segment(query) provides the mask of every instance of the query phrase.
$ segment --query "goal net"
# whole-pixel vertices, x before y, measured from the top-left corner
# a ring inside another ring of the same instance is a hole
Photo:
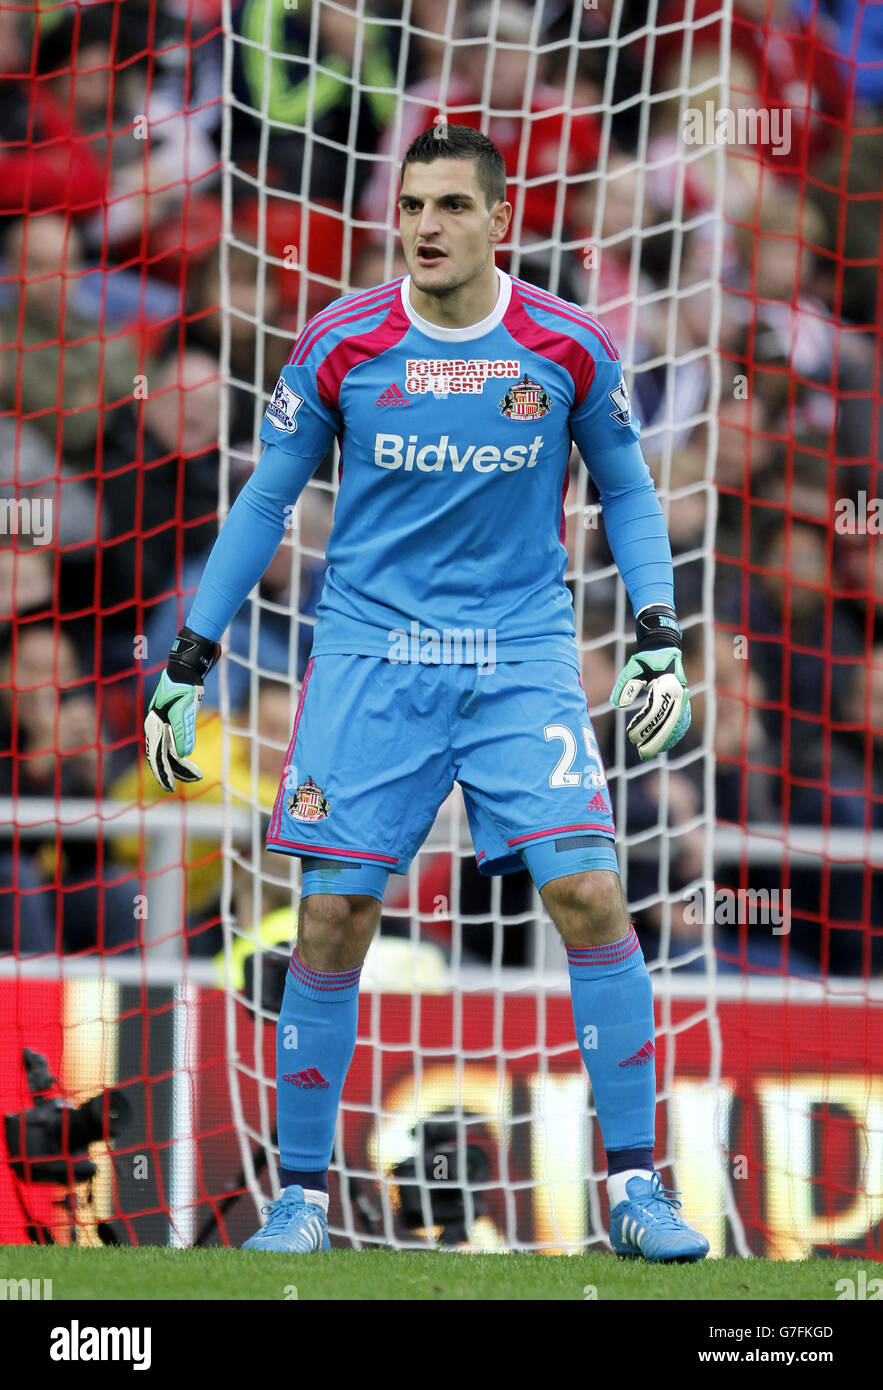
[[[613,797],[620,869],[654,987],[657,1029],[657,1165],[716,1254],[881,1256],[883,1225],[880,764],[883,658],[878,621],[882,63],[869,38],[837,27],[818,0],[489,0],[374,0],[82,0],[77,5],[0,5],[0,104],[20,121],[1,142],[0,427],[10,442],[0,469],[0,800],[0,1152],[0,1243],[51,1238],[183,1245],[242,1242],[277,1186],[275,1025],[297,920],[300,863],[263,847],[306,668],[338,483],[337,451],[322,461],[267,572],[227,632],[221,666],[208,678],[195,755],[205,780],[165,798],[142,763],[140,722],[219,525],[258,458],[261,415],[299,330],[335,298],[406,274],[395,227],[400,157],[420,130],[458,122],[485,130],[505,155],[513,222],[500,267],[597,315],[616,342],[671,536],[694,720],[687,738],[664,758],[640,764],[607,697],[631,647],[633,619],[605,539],[603,513],[581,458],[571,458],[564,531],[583,683]],[[358,1044],[343,1096],[330,1178],[332,1244],[576,1252],[607,1240],[604,1149],[574,1032],[564,949],[526,873],[481,877],[456,787],[406,876],[392,875],[360,985]],[[28,1120],[40,1095],[82,1105],[75,1138],[35,1141]]]

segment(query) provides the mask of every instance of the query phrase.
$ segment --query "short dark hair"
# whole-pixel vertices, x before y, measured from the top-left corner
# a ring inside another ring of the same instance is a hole
[[[405,169],[410,162],[428,164],[438,159],[461,159],[475,161],[478,184],[484,193],[488,209],[506,197],[506,172],[505,163],[499,149],[487,136],[469,126],[444,124],[439,122],[418,135],[406,151],[401,170],[401,181],[404,181]]]

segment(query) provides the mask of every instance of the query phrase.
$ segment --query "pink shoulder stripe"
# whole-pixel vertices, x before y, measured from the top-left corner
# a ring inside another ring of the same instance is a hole
[[[577,318],[600,335],[616,360],[620,358],[612,339],[604,324],[587,310],[562,301],[560,297],[516,277],[512,277],[520,293],[524,292],[553,311],[560,312],[565,316]]]
[[[304,340],[318,325],[331,321],[345,309],[350,309],[355,305],[375,300],[377,296],[386,293],[393,286],[391,284],[374,288],[349,297],[341,304],[321,310],[308,321],[298,336],[288,360],[289,364],[298,351],[300,345]]]
[[[399,299],[398,294],[388,299],[380,300],[374,305],[364,306],[359,310],[345,313],[315,330],[303,343],[296,356],[293,360],[293,365],[303,365],[315,345],[324,335],[332,330],[347,324],[375,315],[378,311],[391,309]]]
[[[566,304],[557,297],[513,277],[513,283],[517,286],[519,293],[525,300],[556,314],[569,321],[579,323],[586,327],[601,340],[612,360],[619,361],[620,357],[608,332],[602,323],[587,312],[577,307]]]
[[[536,320],[528,313],[526,297],[513,296],[501,322],[513,339],[531,351],[560,365],[570,376],[574,384],[573,410],[578,408],[586,398],[595,376],[595,361],[589,348],[575,337]]]
[[[304,352],[309,352],[323,332],[339,323],[348,321],[354,310],[363,308],[367,311],[373,311],[382,306],[397,293],[401,282],[397,282],[350,298],[335,308],[322,311],[307,323],[295,342],[287,364],[304,361]]]
[[[522,294],[524,302],[554,313],[560,318],[577,324],[588,329],[603,345],[609,358],[614,361],[619,361],[619,355],[611,341],[596,323],[568,312],[559,306]]]
[[[338,410],[341,385],[348,373],[362,362],[378,357],[402,340],[412,326],[402,307],[400,298],[396,295],[386,316],[380,324],[358,336],[348,334],[329,352],[317,370],[317,388],[322,399],[330,410]],[[364,312],[356,317],[365,318]]]

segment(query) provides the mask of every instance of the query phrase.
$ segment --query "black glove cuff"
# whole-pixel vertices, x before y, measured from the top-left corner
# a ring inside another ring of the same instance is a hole
[[[673,608],[666,605],[656,604],[643,609],[636,620],[637,650],[647,650],[664,647],[676,647],[682,650],[682,632]]]
[[[185,626],[179,632],[172,646],[167,665],[169,678],[176,682],[196,685],[203,683],[204,678],[219,659],[221,650],[219,643],[211,641],[194,632]]]

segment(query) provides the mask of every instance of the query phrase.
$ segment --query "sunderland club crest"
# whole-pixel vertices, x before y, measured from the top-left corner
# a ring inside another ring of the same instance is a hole
[[[552,400],[541,385],[524,374],[516,384],[510,389],[499,403],[500,413],[513,420],[532,421],[548,414],[552,407]]]
[[[287,809],[294,819],[304,822],[315,822],[327,816],[330,810],[330,805],[321,788],[316,785],[310,776],[307,781],[296,789],[289,801]]]

